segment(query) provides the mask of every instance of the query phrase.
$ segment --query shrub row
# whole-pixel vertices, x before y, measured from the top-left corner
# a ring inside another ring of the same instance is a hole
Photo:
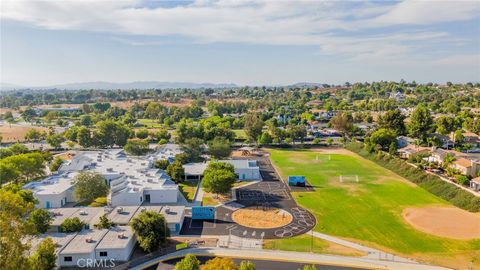
[[[391,170],[433,194],[448,201],[458,207],[472,212],[476,212],[480,211],[480,198],[454,185],[448,183],[433,175],[429,174],[418,168],[416,168],[408,164],[403,160],[380,151],[376,153],[370,153],[363,148],[363,143],[357,142],[353,142],[346,145],[347,149],[358,154],[363,157],[372,161],[387,169]]]

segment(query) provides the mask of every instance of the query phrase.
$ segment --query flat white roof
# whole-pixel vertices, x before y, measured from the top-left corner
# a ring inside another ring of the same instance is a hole
[[[186,175],[203,175],[204,172],[208,165],[207,163],[187,163],[189,164],[184,164],[183,166],[185,174]]]
[[[51,238],[55,246],[55,250],[57,254],[61,249],[62,249],[75,237],[76,233],[62,233],[57,232],[53,233],[48,233],[42,234],[38,236],[33,237],[28,241],[32,244],[31,253],[32,253],[36,250],[39,244],[44,240],[48,238]]]
[[[53,220],[50,225],[53,226],[60,226],[65,219],[69,218],[81,208],[53,208],[47,210],[52,214],[53,218]]]
[[[128,224],[129,222],[133,217],[137,211],[139,207],[140,206],[118,206],[120,207],[115,207],[111,213],[107,216],[109,220],[116,224],[122,224],[120,225]]]
[[[182,221],[182,218],[185,210],[185,206],[166,206],[161,209],[161,213],[165,218],[167,223],[178,223]],[[168,214],[167,212],[168,209]]]
[[[103,238],[97,246],[96,249],[121,249],[126,248],[134,236],[133,230],[128,226],[119,226],[115,227],[112,227]]]
[[[121,176],[125,176],[128,183],[128,187],[127,192],[137,192],[142,189],[149,189],[153,190],[164,189],[177,189],[177,186],[163,170],[152,168],[153,161],[147,157],[135,157],[127,156],[122,149],[111,149],[113,150],[91,151],[81,151],[68,163],[61,166],[61,171],[74,171],[89,170],[97,172],[101,174],[108,179],[115,179]]]
[[[75,208],[79,210],[77,211],[70,216],[70,218],[78,217],[81,221],[91,225],[98,223],[100,217],[104,214],[105,214],[105,211],[103,207],[82,207],[80,208]]]
[[[74,184],[72,182],[74,178],[78,173],[76,172],[70,172],[68,173],[58,174],[52,175],[48,177],[41,181],[33,182],[27,184],[23,186],[23,189],[27,189],[32,190],[33,193],[37,195],[41,195],[60,194],[71,188]]]
[[[256,160],[240,159],[233,159],[231,160],[218,160],[218,162],[221,162],[228,163],[233,165],[235,169],[257,169],[258,167]]]
[[[95,248],[99,243],[104,236],[109,230],[104,229],[102,230],[84,230],[78,233],[68,244],[59,254],[65,255],[74,254],[86,254],[94,252]]]

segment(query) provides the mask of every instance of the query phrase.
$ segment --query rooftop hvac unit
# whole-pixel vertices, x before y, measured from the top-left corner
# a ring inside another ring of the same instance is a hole
[[[93,241],[94,240],[90,237],[86,237],[88,238],[85,238],[85,241],[88,243],[92,243]]]
[[[101,162],[102,160],[101,156],[100,158],[97,158],[97,162]]]
[[[132,184],[136,185],[137,183],[137,181],[133,180],[135,181],[131,181],[131,185]]]
[[[123,207],[118,207],[117,209],[117,213],[119,213],[119,214],[123,213],[123,209],[124,211]]]
[[[141,165],[144,166],[147,164],[144,162],[142,162]]]
[[[125,233],[119,233],[118,236],[119,239],[124,239],[127,237],[123,234]]]
[[[112,172],[113,170],[113,168],[107,168],[108,173],[109,172]]]
[[[82,210],[78,213],[81,215],[88,215],[88,213],[86,211]]]
[[[145,207],[141,207],[140,210],[140,212],[142,212],[146,211],[146,208]]]
[[[168,207],[165,208],[165,213],[168,214],[170,213],[170,208]]]
[[[147,179],[147,182],[152,183],[153,183],[153,179]]]

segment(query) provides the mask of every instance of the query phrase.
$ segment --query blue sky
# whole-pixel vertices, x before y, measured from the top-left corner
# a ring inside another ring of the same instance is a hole
[[[338,83],[362,81],[397,80],[424,82],[457,82],[480,81],[480,1],[401,1],[397,2],[299,1],[259,1],[255,0],[233,1],[138,1],[134,0],[114,1],[1,1],[1,82],[26,86],[43,86],[63,83],[97,81],[121,82],[147,80],[194,82],[231,82],[243,85],[276,85],[307,81],[312,82]]]

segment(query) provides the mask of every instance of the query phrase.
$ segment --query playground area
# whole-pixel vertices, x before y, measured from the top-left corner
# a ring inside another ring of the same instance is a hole
[[[291,214],[284,210],[276,208],[272,208],[260,206],[251,206],[249,207],[242,208],[232,213],[232,220],[236,223],[246,227],[263,229],[276,228],[281,227],[287,225],[292,222],[293,218]]]

